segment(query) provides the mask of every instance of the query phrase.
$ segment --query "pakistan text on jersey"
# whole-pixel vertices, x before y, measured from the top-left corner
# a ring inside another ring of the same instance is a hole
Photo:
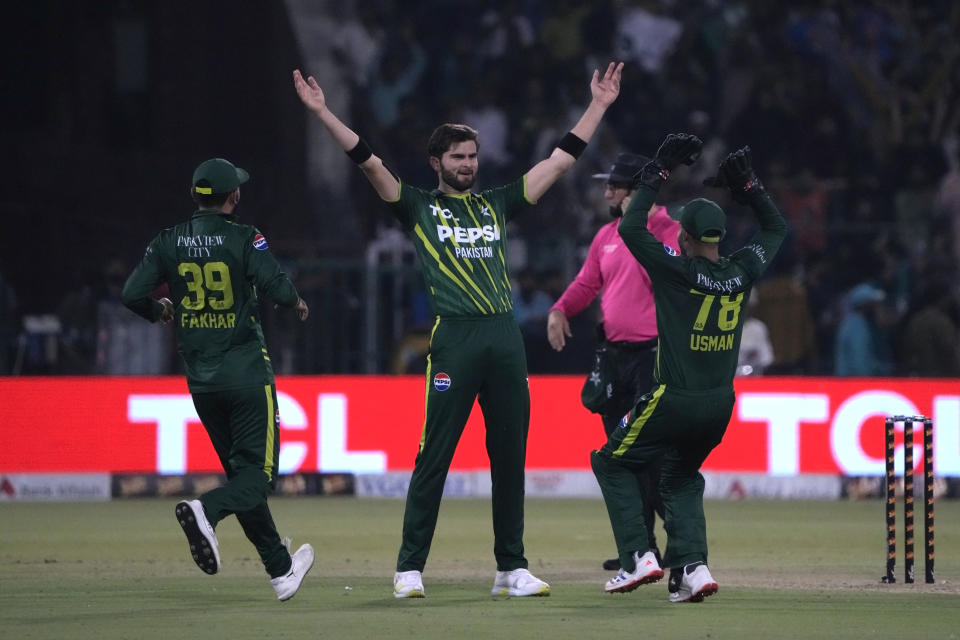
[[[180,327],[194,329],[194,328],[207,329],[231,329],[235,327],[236,319],[236,313],[220,313],[207,312],[195,314],[183,313],[180,316]]]
[[[696,273],[696,279],[697,285],[712,291],[728,293],[742,289],[743,285],[742,278],[739,276],[722,281],[717,281],[701,273]]]
[[[690,349],[694,351],[727,351],[733,348],[734,337],[733,333],[717,336],[713,335],[690,334]]]
[[[437,225],[437,237],[441,242],[448,238],[453,238],[456,243],[472,243],[481,238],[486,241],[499,241],[501,237],[499,227],[495,225],[485,225],[482,227],[471,227],[467,228],[459,227],[451,227],[444,225]]]
[[[493,251],[492,247],[484,246],[479,247],[455,247],[455,256],[458,258],[493,258]]]

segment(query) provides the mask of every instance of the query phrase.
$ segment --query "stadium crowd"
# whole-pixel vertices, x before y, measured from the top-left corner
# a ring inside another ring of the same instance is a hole
[[[700,182],[728,151],[750,144],[757,165],[765,168],[764,181],[791,226],[787,242],[766,278],[758,285],[753,317],[766,324],[775,357],[766,374],[959,376],[960,144],[960,4],[949,2],[802,0],[796,2],[633,0],[507,0],[497,3],[428,0],[416,3],[359,1],[330,3],[337,34],[327,45],[350,103],[349,118],[389,166],[398,167],[411,183],[429,187],[435,180],[426,162],[425,141],[440,122],[465,122],[480,131],[479,187],[503,183],[545,156],[588,101],[583,79],[610,60],[626,61],[622,93],[577,166],[513,229],[511,246],[516,300],[526,332],[531,372],[584,368],[583,359],[565,367],[562,358],[582,358],[582,351],[556,355],[546,346],[546,313],[579,264],[595,229],[603,222],[602,183],[590,175],[605,171],[619,151],[651,154],[666,131],[694,132],[706,142],[703,157],[684,183],[671,184],[661,195],[666,206],[702,191]],[[390,234],[390,218],[356,171],[332,195],[361,213],[354,248]],[[62,341],[73,340],[85,349],[72,372],[100,372],[95,321],[68,317],[81,308],[76,300],[61,305]],[[19,322],[14,293],[4,286],[2,302],[6,373],[13,366]],[[753,229],[735,226],[750,216],[732,216],[725,244],[740,246]],[[107,298],[117,284],[107,278],[91,296]]]

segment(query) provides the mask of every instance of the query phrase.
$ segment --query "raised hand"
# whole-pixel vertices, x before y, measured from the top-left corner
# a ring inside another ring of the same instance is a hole
[[[312,75],[305,80],[299,70],[294,70],[293,73],[294,86],[302,102],[310,109],[319,115],[326,109],[325,98],[322,90]]]
[[[693,134],[680,133],[668,135],[657,150],[655,157],[635,174],[633,179],[634,189],[643,184],[656,191],[679,164],[692,165],[700,156],[703,144],[702,140]]]
[[[656,153],[655,158],[667,171],[671,171],[680,164],[692,165],[699,157],[704,143],[696,135],[680,133],[678,134],[670,134],[666,137]]]
[[[738,202],[747,203],[752,195],[766,191],[752,168],[752,153],[749,146],[745,146],[726,156],[719,166],[717,176],[705,179],[702,183],[707,186],[721,188],[725,187],[730,189],[732,197]]]
[[[602,78],[601,78],[598,70],[594,70],[590,87],[593,100],[606,107],[613,103],[619,94],[622,71],[624,63],[618,63],[610,62]]]

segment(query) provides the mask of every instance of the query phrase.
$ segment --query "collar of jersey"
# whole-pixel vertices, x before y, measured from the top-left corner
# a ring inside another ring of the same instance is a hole
[[[200,209],[195,211],[192,217],[206,216],[213,215],[219,215],[227,219],[233,219],[233,213],[229,214],[224,212],[217,209]]]
[[[462,193],[449,193],[443,192],[438,189],[434,189],[431,194],[434,197],[448,197],[465,198],[474,195],[473,192]]]

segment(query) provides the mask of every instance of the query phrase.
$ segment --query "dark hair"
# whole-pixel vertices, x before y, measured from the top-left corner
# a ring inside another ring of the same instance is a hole
[[[196,204],[202,208],[208,209],[221,207],[226,201],[232,192],[217,194],[205,194],[197,193],[196,189],[191,188],[190,192],[193,200]]]
[[[448,151],[453,144],[472,140],[476,142],[479,151],[479,144],[477,140],[478,132],[474,129],[464,124],[456,124],[446,123],[436,128],[430,136],[427,147],[428,156],[440,158],[444,152]]]

